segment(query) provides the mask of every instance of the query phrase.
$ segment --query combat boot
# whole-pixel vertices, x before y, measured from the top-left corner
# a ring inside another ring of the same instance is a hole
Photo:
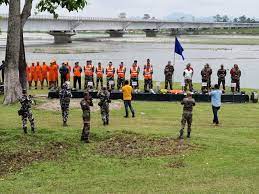
[[[132,113],[132,118],[135,118],[135,113]]]
[[[106,125],[106,121],[103,121],[103,125],[105,126]]]
[[[109,120],[107,118],[106,125],[109,125]]]
[[[187,137],[187,138],[191,138],[190,134],[192,133],[190,132],[188,132]]]
[[[68,127],[67,122],[63,122],[63,127],[67,127],[67,125]]]
[[[26,135],[27,133],[27,127],[24,127],[23,130]]]
[[[183,134],[184,132],[182,128],[180,131],[179,139],[183,139]]]
[[[32,133],[35,133],[35,128],[33,126],[31,129]]]

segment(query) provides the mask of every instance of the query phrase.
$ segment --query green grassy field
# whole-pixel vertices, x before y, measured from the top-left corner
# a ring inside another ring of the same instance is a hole
[[[71,109],[69,120],[69,127],[63,129],[60,112],[41,110],[33,108],[37,127],[37,133],[24,135],[20,127],[21,121],[17,114],[18,105],[6,106],[0,105],[0,193],[259,193],[259,173],[258,169],[259,159],[259,135],[258,104],[224,104],[220,112],[220,126],[216,127],[211,124],[212,120],[211,106],[206,103],[198,103],[194,110],[194,116],[192,138],[181,142],[176,140],[180,126],[182,108],[180,103],[164,102],[133,102],[138,117],[131,119],[123,119],[124,109],[111,111],[111,125],[103,128],[99,112],[93,112],[91,122],[91,144],[84,144],[79,141],[82,126],[81,109]],[[188,145],[190,149],[181,149]],[[40,93],[33,91],[34,95]],[[172,152],[171,148],[177,150]]]

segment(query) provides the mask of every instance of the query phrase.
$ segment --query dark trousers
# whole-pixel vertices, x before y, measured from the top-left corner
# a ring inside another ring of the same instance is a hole
[[[88,88],[93,89],[95,87],[94,78],[91,76],[85,76],[85,83],[84,87],[85,89]],[[88,82],[92,82],[93,84],[93,86],[88,86]]]
[[[172,84],[172,77],[167,78],[166,76],[165,81],[165,87],[166,91],[168,88],[168,84],[170,86],[170,90],[172,90],[173,89]]]
[[[240,92],[240,80],[234,80],[234,79],[230,82],[232,83],[236,83],[236,92]],[[234,92],[234,87],[231,87],[232,92]]]
[[[99,81],[102,89],[103,87],[103,78],[101,77],[98,78],[97,76],[96,81],[96,89],[98,89]]]
[[[127,117],[128,115],[128,108],[130,108],[130,110],[133,116],[135,115],[134,109],[133,108],[131,104],[131,101],[129,100],[124,100],[124,104],[126,115]]]
[[[113,77],[109,77],[111,78],[107,78],[107,89],[109,90],[111,90],[109,89],[114,90],[115,83],[113,83],[111,86],[109,82],[112,81],[114,82],[114,79]]]
[[[74,77],[74,81],[73,79],[74,87],[75,89],[78,81],[79,88],[81,91],[81,77],[75,76]]]
[[[61,75],[61,88],[62,86],[67,80],[66,79],[66,75]]]
[[[130,84],[133,88],[134,89],[139,89],[139,83],[138,78],[130,78]],[[137,82],[137,85],[136,86],[132,86],[132,82]]]
[[[149,90],[152,89],[153,89],[152,79],[145,79],[144,82],[144,91],[147,92],[148,92],[148,88]]]
[[[125,79],[126,78],[118,78],[117,81],[117,89],[120,90],[123,86]]]
[[[218,83],[219,87],[220,87],[222,83],[223,89],[224,91],[225,89],[225,79],[218,79]]]
[[[218,107],[212,106],[213,116],[214,114],[213,123],[218,124],[219,124],[218,113],[218,112],[220,109],[220,107]]]
[[[193,91],[193,87],[192,80],[188,79],[185,79],[184,81],[185,83],[184,90],[186,93],[187,89],[188,85],[189,86],[189,90],[192,92]]]

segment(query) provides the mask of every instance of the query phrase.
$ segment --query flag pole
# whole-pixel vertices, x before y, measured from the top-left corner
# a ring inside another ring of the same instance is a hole
[[[174,48],[174,52],[173,65],[175,65],[175,57],[176,59],[175,55],[176,57],[175,53],[175,49],[176,39],[176,35],[175,37],[175,41]]]

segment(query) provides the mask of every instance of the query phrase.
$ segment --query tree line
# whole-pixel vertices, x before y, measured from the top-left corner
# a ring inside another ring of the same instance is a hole
[[[213,17],[214,21],[217,22],[228,22],[243,23],[256,23],[257,21],[253,18],[248,17],[245,15],[239,16],[241,17],[236,17],[232,19],[227,15],[222,15],[218,14],[214,16]]]

